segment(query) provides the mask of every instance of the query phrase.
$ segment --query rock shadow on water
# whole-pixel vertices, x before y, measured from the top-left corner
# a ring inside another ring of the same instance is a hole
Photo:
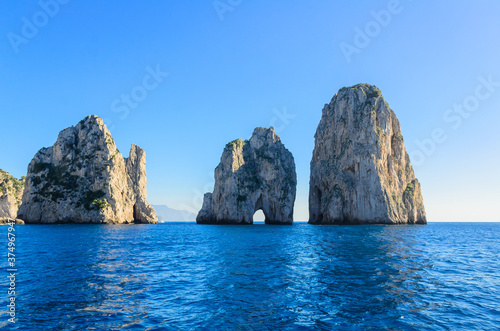
[[[310,289],[315,300],[308,302],[311,307],[312,320],[342,327],[351,327],[355,325],[363,325],[382,329],[389,328],[403,329],[411,326],[417,320],[415,314],[428,308],[430,304],[422,299],[429,291],[422,281],[426,274],[426,269],[432,267],[432,263],[427,256],[418,250],[418,228],[407,226],[392,227],[387,226],[361,225],[355,226],[316,228],[315,235],[311,237],[314,241],[309,247],[309,251],[302,254],[310,254],[313,258],[309,260],[312,269],[309,275]],[[301,294],[305,301],[311,293]]]
[[[289,233],[295,226],[289,227],[251,227],[252,231],[248,231],[249,227],[225,226],[210,227],[211,233],[216,234],[217,238],[210,243],[218,259],[212,264],[211,273],[211,278],[207,278],[204,285],[206,289],[204,299],[211,304],[206,307],[208,317],[197,325],[209,325],[215,328],[227,328],[239,330],[254,330],[272,325],[277,328],[288,323],[293,324],[292,316],[287,313],[290,298],[286,290],[290,285],[290,279],[287,275],[294,256],[290,246],[293,240]]]

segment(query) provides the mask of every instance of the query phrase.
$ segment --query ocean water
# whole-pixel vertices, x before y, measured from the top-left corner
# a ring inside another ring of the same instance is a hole
[[[272,226],[257,224],[252,226],[200,225],[189,223],[172,223],[156,225],[36,225],[16,226],[16,253],[18,273],[16,281],[16,324],[7,323],[6,226],[1,227],[2,266],[4,274],[0,282],[1,301],[0,328],[24,330],[212,330],[447,330],[500,329],[500,223],[431,223],[426,226],[316,226],[298,223],[291,226]]]

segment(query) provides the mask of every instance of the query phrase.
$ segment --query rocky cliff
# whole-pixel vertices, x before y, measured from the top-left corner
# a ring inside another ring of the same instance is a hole
[[[291,224],[293,220],[293,212],[296,190],[296,176],[294,159],[291,153],[287,150],[272,127],[269,129],[256,127],[249,141],[238,139],[227,144],[223,152],[220,163],[215,170],[215,183],[213,193],[207,193],[204,197],[203,206],[196,219],[197,223],[214,224],[253,224],[253,214],[258,210],[263,210],[266,224]]]
[[[420,184],[416,178],[404,145],[404,141],[396,115],[390,108],[377,87],[365,84],[360,84],[355,86],[341,89],[323,109],[321,119],[315,135],[315,144],[311,165],[309,202],[310,224],[345,224],[378,223],[386,224],[413,223],[426,224],[426,218]]]
[[[20,180],[15,178],[7,172],[1,169],[0,170],[0,219],[5,219],[10,218],[15,219],[17,216],[18,209],[21,203],[22,196],[24,187],[24,177]]]
[[[63,223],[67,222],[84,223],[157,223],[157,218],[153,209],[146,201],[146,180],[145,153],[140,147],[132,145],[129,157],[124,159],[101,118],[92,115],[85,118],[74,127],[67,128],[60,133],[55,144],[48,148],[40,149],[29,165],[24,194],[18,216],[27,223]]]

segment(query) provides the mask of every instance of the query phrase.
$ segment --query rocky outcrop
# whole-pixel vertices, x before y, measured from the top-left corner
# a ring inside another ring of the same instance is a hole
[[[365,84],[360,84],[355,86],[341,89],[323,109],[322,117],[315,135],[315,146],[311,163],[309,203],[309,224],[363,224],[378,223],[385,224],[426,224],[426,218],[420,184],[416,178],[404,145],[404,141],[396,115],[388,106],[377,87]]]
[[[0,219],[9,219],[7,218],[15,219],[17,216],[18,209],[21,203],[24,187],[25,178],[19,180],[15,178],[7,172],[1,169],[0,170]]]
[[[140,147],[132,145],[129,158],[123,158],[102,119],[93,115],[85,118],[74,127],[67,128],[60,133],[56,142],[52,147],[40,149],[29,165],[24,194],[18,216],[27,223],[122,223],[157,223],[157,218],[153,209],[146,201],[146,182],[145,153]]]
[[[136,145],[132,145],[129,156],[126,160],[126,169],[128,176],[128,185],[132,190],[133,195],[135,198],[135,202],[133,209],[134,220],[140,223],[157,223],[157,217],[153,208],[146,200],[147,195],[146,162],[146,156],[145,151]]]
[[[237,139],[227,144],[223,152],[220,163],[215,170],[215,183],[213,193],[207,193],[204,197],[203,206],[196,219],[197,223],[208,224],[253,224],[253,214],[258,210],[262,210],[265,216],[265,224],[293,224],[293,209],[296,192],[296,176],[294,159],[291,153],[287,150],[272,127],[269,129],[256,127],[250,140]]]
[[[19,219],[10,218],[4,218],[0,217],[0,225],[11,225],[9,224],[23,225],[25,224],[23,220]]]

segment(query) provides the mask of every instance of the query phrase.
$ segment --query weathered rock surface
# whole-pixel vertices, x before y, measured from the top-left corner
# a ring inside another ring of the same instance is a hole
[[[323,109],[322,117],[315,135],[315,146],[311,163],[309,203],[310,224],[362,224],[379,223],[383,224],[426,223],[426,217],[420,185],[414,174],[395,113],[391,110],[377,87],[365,84],[360,84],[355,86],[341,89]]]
[[[67,128],[60,133],[56,142],[52,147],[40,149],[29,165],[24,194],[18,216],[27,223],[64,223],[68,222],[81,223],[157,223],[157,218],[152,207],[147,203],[145,153],[140,147],[132,145],[129,157],[125,160],[118,150],[109,131],[101,118],[91,115],[82,120],[74,127]]]
[[[128,175],[128,185],[132,190],[133,196],[135,196],[135,202],[133,209],[134,220],[140,223],[157,223],[157,217],[155,211],[146,199],[147,195],[146,160],[146,154],[143,149],[136,145],[132,145],[129,156],[126,160],[126,171]]]
[[[24,178],[19,180],[15,178],[7,172],[1,169],[0,170],[0,218],[5,218],[6,219],[10,218],[15,219],[17,216],[18,209],[21,203],[24,187]]]
[[[7,225],[12,223],[11,219],[15,221],[13,223],[17,225],[23,225],[25,224],[23,220],[19,219],[11,218],[0,218],[0,225]]]
[[[293,224],[293,210],[296,192],[296,176],[294,159],[291,153],[287,150],[272,127],[269,129],[256,127],[250,140],[246,142],[239,138],[227,144],[223,152],[220,163],[215,170],[215,183],[213,193],[206,193],[204,197],[203,206],[196,219],[197,223],[208,224],[253,224],[253,214],[258,210],[262,210],[265,216],[265,224]]]

